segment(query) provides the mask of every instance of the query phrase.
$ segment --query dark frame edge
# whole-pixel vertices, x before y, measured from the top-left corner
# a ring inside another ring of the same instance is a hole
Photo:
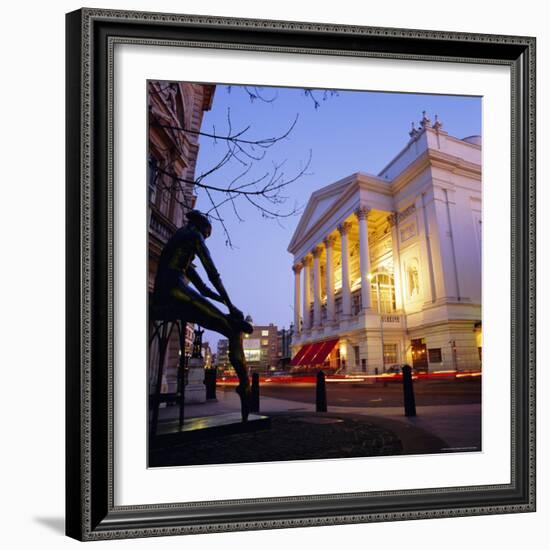
[[[82,470],[81,441],[81,400],[83,393],[83,383],[81,357],[81,284],[81,237],[82,229],[81,206],[81,183],[82,174],[81,165],[82,65],[82,9],[66,14],[66,189],[66,327],[65,424],[66,434],[65,471],[66,483],[65,502],[66,518],[65,529],[66,535],[83,541]]]
[[[536,212],[536,37],[527,39],[523,52],[514,63],[515,67],[517,98],[515,114],[517,159],[515,176],[517,184],[515,190],[517,229],[515,248],[516,276],[516,296],[518,303],[516,338],[517,343],[516,372],[517,402],[516,406],[517,422],[517,436],[516,447],[519,451],[515,465],[517,479],[525,494],[528,511],[536,512],[536,417],[534,413],[536,406]]]

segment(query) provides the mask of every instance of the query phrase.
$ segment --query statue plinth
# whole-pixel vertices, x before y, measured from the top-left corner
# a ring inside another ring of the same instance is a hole
[[[205,370],[204,369],[204,359],[201,357],[192,357],[188,359],[187,381],[185,388],[185,403],[206,403],[206,387],[204,383]]]

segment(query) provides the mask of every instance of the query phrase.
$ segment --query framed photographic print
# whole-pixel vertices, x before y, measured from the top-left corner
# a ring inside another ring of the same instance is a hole
[[[67,535],[88,540],[534,511],[535,503],[535,38],[87,9],[67,14]]]

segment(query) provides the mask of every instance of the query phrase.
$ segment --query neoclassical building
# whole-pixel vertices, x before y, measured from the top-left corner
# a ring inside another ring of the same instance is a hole
[[[378,175],[356,173],[320,189],[311,195],[288,248],[294,259],[293,268],[295,278],[293,356],[291,364],[294,368],[322,367],[341,372],[381,373],[388,365],[408,363],[420,370],[477,369],[481,367],[481,266],[482,221],[481,182],[481,137],[475,136],[459,139],[446,133],[436,115],[434,123],[424,113],[419,126],[411,129],[409,142]]]

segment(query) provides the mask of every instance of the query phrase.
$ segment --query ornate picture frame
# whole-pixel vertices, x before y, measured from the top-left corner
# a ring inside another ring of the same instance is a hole
[[[66,457],[66,534],[80,540],[94,540],[401,520],[535,511],[535,38],[352,26],[91,9],[83,9],[67,14],[67,176],[66,180],[67,230],[66,255],[67,262]],[[189,502],[183,492],[180,503],[146,503],[117,507],[114,498],[114,447],[113,388],[116,340],[113,305],[114,215],[113,84],[116,69],[112,59],[115,44],[126,44],[192,46],[207,48],[275,52],[507,66],[511,75],[511,290],[511,373],[510,418],[511,442],[510,483],[437,488],[411,489]]]

